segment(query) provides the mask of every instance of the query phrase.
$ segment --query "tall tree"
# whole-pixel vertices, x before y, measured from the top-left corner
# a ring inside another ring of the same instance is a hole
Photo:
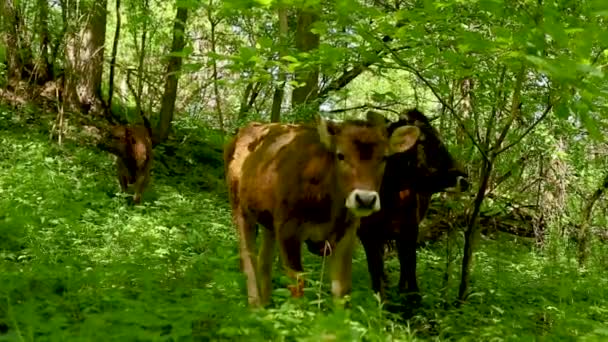
[[[280,69],[279,71],[278,82],[275,86],[272,105],[271,116],[271,122],[280,122],[281,112],[281,108],[284,96],[285,83],[286,79],[286,75],[285,71]],[[287,54],[287,45],[288,23],[287,10],[284,4],[280,2],[278,5],[279,7],[277,11],[278,15],[279,29],[279,57],[282,58]]]
[[[65,94],[66,105],[73,110],[83,110],[96,114],[103,113],[101,90],[101,81],[102,81],[107,10],[107,0],[94,1],[88,0],[80,3],[78,7],[74,2],[66,3],[67,18],[72,24],[68,31],[68,35],[66,43],[66,49]]]
[[[53,62],[50,54],[51,45],[49,29],[49,7],[48,0],[37,0],[36,3],[38,11],[38,16],[39,20],[38,25],[38,33],[40,41],[39,49],[40,51],[40,55],[36,64],[36,77],[40,82],[44,82],[54,78],[54,73]]]
[[[116,0],[116,26],[113,44],[111,55],[110,68],[108,90],[108,97],[107,106],[111,109],[114,92],[114,82],[116,65],[116,61],[120,36],[121,23],[120,6],[120,0]],[[138,110],[142,110],[139,107]]]
[[[162,100],[160,112],[160,119],[158,125],[156,141],[161,142],[165,141],[168,137],[170,131],[173,118],[178,85],[179,75],[181,69],[183,57],[179,53],[184,49],[186,41],[185,38],[185,26],[188,16],[188,9],[178,0],[177,12],[174,23],[173,32],[173,37],[171,49],[171,54],[168,61],[165,84],[164,94]]]
[[[3,44],[6,48],[7,71],[8,85],[16,88],[24,73],[24,68],[27,62],[24,58],[27,55],[23,52],[27,47],[22,45],[20,34],[23,28],[21,11],[14,0],[2,0],[1,4],[0,13],[3,16],[2,39]]]
[[[311,7],[300,8],[297,17],[297,24],[295,36],[295,46],[299,53],[309,52],[319,47],[320,36],[312,31],[313,26],[319,17],[318,10]],[[295,74],[295,80],[300,85],[293,90],[292,95],[292,106],[297,107],[306,104],[308,100],[316,99],[319,89],[318,85],[319,79],[319,66],[314,63],[310,64],[298,69]]]
[[[582,220],[579,226],[578,247],[578,260],[580,266],[584,266],[589,254],[589,227],[591,223],[593,209],[596,203],[608,188],[608,173],[606,173],[602,182],[600,185],[589,198],[584,205],[582,212]]]

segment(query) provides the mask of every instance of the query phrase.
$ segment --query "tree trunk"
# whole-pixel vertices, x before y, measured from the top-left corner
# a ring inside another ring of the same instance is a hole
[[[142,26],[141,47],[139,53],[139,59],[137,73],[137,85],[136,102],[138,106],[138,111],[143,112],[143,105],[141,101],[143,94],[144,63],[145,59],[146,45],[148,26],[148,18],[146,17],[143,22]],[[149,0],[144,0],[143,7],[143,11],[147,16],[149,8]]]
[[[38,31],[40,38],[40,56],[37,65],[36,79],[41,83],[54,79],[53,63],[51,60],[50,52],[51,44],[48,23],[49,11],[48,0],[37,0],[37,4],[39,17],[39,22]]]
[[[82,13],[85,20],[84,24],[77,28],[75,32],[70,33],[66,43],[66,81],[65,86],[67,107],[73,110],[82,110],[96,114],[102,114],[101,85],[103,69],[103,64],[105,37],[106,32],[107,0],[81,3],[81,11],[74,11],[68,20],[77,20]]]
[[[21,80],[23,69],[23,62],[21,58],[18,30],[20,26],[20,21],[19,10],[15,5],[14,0],[1,0],[2,7],[1,12],[3,18],[2,39],[3,44],[6,48],[7,72],[8,86],[16,88]]]
[[[208,10],[208,19],[210,23],[211,27],[211,50],[215,57],[212,59],[213,77],[214,100],[219,123],[220,132],[223,134],[224,132],[224,122],[219,91],[219,81],[216,56],[217,56],[216,49],[216,36],[215,34],[217,25],[220,23],[221,19],[220,20],[212,18],[212,11]]]
[[[481,183],[474,202],[474,209],[469,220],[467,229],[465,232],[465,242],[462,266],[461,281],[459,289],[458,298],[461,303],[466,300],[469,292],[471,271],[473,262],[473,252],[480,234],[477,223],[477,218],[479,214],[481,206],[485,197],[492,171],[494,162],[499,154],[505,151],[501,146],[509,131],[516,117],[520,115],[519,110],[519,104],[521,101],[521,92],[525,76],[525,65],[522,64],[516,78],[512,99],[510,116],[491,149],[486,149],[486,157],[484,158],[481,175]],[[488,126],[486,130],[486,146],[489,146],[490,137],[489,133],[492,129]],[[488,125],[492,125],[494,120],[489,120]]]
[[[161,105],[160,116],[158,127],[158,136],[155,140],[158,142],[164,142],[168,137],[173,117],[177,93],[178,81],[182,63],[182,57],[173,55],[169,57],[167,69],[164,93]],[[188,9],[183,7],[178,7],[174,23],[173,34],[173,39],[171,48],[171,52],[174,53],[182,51],[185,45],[185,26],[188,15]]]
[[[294,108],[306,104],[311,100],[316,99],[318,94],[318,84],[319,70],[318,66],[311,66],[296,71],[295,76],[295,80],[300,84],[304,83],[303,86],[295,88],[292,93],[292,107]],[[320,40],[319,35],[312,33],[311,30],[313,25],[318,18],[317,12],[312,9],[301,9],[299,13],[295,38],[295,43],[296,49],[300,52],[308,52],[318,48]]]
[[[240,123],[241,122],[246,119],[247,115],[250,111],[259,95],[262,88],[262,82],[251,83],[250,81],[247,85],[240,104],[239,113],[237,119]]]
[[[578,246],[578,259],[580,267],[584,266],[589,254],[589,234],[588,230],[592,219],[591,217],[594,205],[601,198],[603,194],[608,188],[608,172],[604,177],[603,181],[599,188],[594,192],[585,205],[582,212],[582,219],[581,223],[579,227]]]
[[[110,69],[108,85],[108,99],[107,104],[108,108],[111,112],[114,90],[114,84],[116,61],[117,53],[120,36],[121,21],[120,8],[120,0],[116,0],[116,26],[113,45],[111,55]]]
[[[284,96],[285,83],[286,79],[286,74],[283,70],[279,70],[278,82],[274,89],[271,116],[271,122],[280,122],[281,114],[281,109]],[[280,46],[279,55],[279,59],[280,59],[287,54],[286,43],[287,45],[288,24],[287,11],[284,4],[281,4],[278,10],[279,28],[279,42]]]
[[[463,259],[462,264],[461,280],[459,290],[458,298],[460,302],[464,302],[469,293],[470,278],[473,260],[473,251],[477,243],[479,236],[479,231],[477,221],[481,206],[485,197],[486,191],[492,171],[493,165],[493,157],[488,156],[489,160],[487,158],[484,162],[481,178],[481,184],[476,196],[474,203],[474,209],[469,219],[467,230],[465,232],[465,242]]]

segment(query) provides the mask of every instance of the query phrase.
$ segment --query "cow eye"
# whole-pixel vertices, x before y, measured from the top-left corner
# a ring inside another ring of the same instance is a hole
[[[345,159],[345,157],[343,153],[338,152],[337,155],[338,160],[342,160],[341,161]]]

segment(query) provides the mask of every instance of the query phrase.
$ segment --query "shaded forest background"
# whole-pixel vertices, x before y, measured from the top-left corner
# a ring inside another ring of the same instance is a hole
[[[542,257],[575,268],[573,277],[608,269],[608,202],[603,194],[608,187],[608,122],[606,65],[608,61],[608,3],[600,0],[570,1],[489,0],[469,1],[366,1],[362,0],[308,1],[189,0],[170,2],[151,0],[82,1],[1,0],[0,87],[2,128],[7,132],[31,132],[32,123],[59,145],[88,146],[108,123],[140,122],[143,114],[153,123],[156,162],[153,173],[161,190],[164,182],[180,184],[179,191],[203,191],[219,196],[212,201],[225,201],[221,156],[222,144],[241,126],[251,121],[308,122],[318,113],[333,120],[362,115],[371,108],[394,120],[402,110],[416,106],[428,115],[455,157],[468,171],[474,189],[458,197],[437,195],[419,239],[421,245],[437,242],[446,277],[442,289],[460,287],[457,294],[441,293],[444,302],[469,299],[481,289],[469,283],[483,272],[484,259],[474,268],[473,257],[488,239],[518,239],[515,245],[526,246]],[[598,296],[598,322],[608,322],[605,291]],[[2,142],[7,163],[18,150],[7,137]],[[16,263],[19,253],[5,246],[5,263]],[[149,206],[158,212],[159,191],[154,189]],[[3,203],[8,213],[16,202],[14,198]],[[216,235],[222,237],[234,234],[228,229]],[[226,210],[208,209],[208,215]],[[14,241],[24,239],[20,231]]]

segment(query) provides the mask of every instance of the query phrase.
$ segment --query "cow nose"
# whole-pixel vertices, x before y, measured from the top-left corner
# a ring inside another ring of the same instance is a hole
[[[355,200],[358,207],[368,209],[374,208],[373,207],[377,199],[377,194],[374,192],[359,192],[355,194]]]
[[[359,217],[362,217],[370,215],[375,212],[380,210],[380,201],[379,194],[375,191],[355,189],[348,196],[346,200],[346,207],[354,214]]]

